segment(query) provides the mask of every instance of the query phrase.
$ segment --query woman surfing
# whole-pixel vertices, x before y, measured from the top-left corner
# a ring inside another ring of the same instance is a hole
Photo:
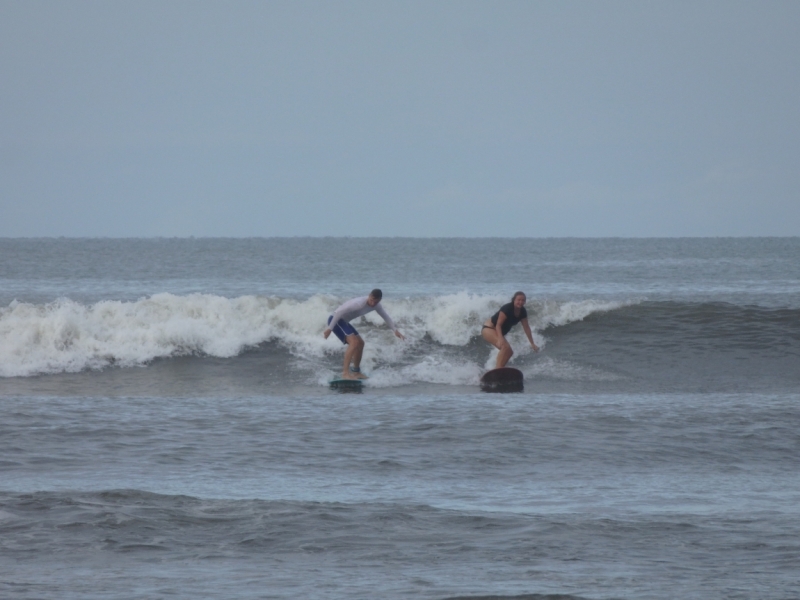
[[[482,337],[488,342],[499,349],[496,361],[496,368],[501,368],[505,366],[513,355],[513,351],[505,336],[517,323],[521,323],[533,351],[538,352],[539,348],[534,342],[525,307],[526,297],[523,292],[519,291],[514,294],[511,302],[502,306],[493,316],[484,323],[481,332]]]

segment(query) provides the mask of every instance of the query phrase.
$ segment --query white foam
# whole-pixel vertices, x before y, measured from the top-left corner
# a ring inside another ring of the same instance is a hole
[[[397,310],[399,315],[411,326],[411,330],[421,336],[427,334],[436,342],[446,345],[463,346],[478,332],[482,323],[496,311],[502,301],[501,297],[482,296],[461,292],[461,293],[430,298],[403,301]]]
[[[483,371],[478,364],[456,359],[438,356],[426,356],[420,360],[400,367],[385,365],[373,369],[369,364],[375,362],[366,360],[362,364],[362,370],[369,374],[368,385],[376,388],[394,387],[416,383],[426,383],[450,385],[477,385]],[[320,385],[326,385],[331,378],[331,372],[323,368],[314,373],[313,381]]]
[[[438,356],[426,356],[422,360],[406,366],[400,369],[376,373],[375,382],[376,386],[386,386],[412,382],[417,383],[428,383],[454,385],[476,385],[479,381],[482,370],[479,365],[461,360]]]
[[[0,375],[7,377],[100,368],[113,364],[124,366],[140,365],[158,357],[192,354],[204,354],[220,357],[234,357],[244,349],[276,337],[284,338],[288,342],[304,343],[314,329],[321,331],[306,319],[297,319],[297,312],[325,312],[324,297],[315,297],[305,302],[250,296],[229,299],[215,295],[199,294],[180,296],[164,293],[133,302],[103,301],[87,307],[66,298],[46,305],[34,305],[15,302],[0,311]]]

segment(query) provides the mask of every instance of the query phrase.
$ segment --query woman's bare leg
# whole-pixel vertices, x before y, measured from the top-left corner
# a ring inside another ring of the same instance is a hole
[[[500,348],[496,361],[496,368],[500,368],[505,367],[508,362],[513,355],[513,351],[510,345],[507,341],[504,346]]]
[[[499,335],[495,329],[484,327],[481,332],[483,338],[498,349],[499,351],[496,361],[496,368],[500,368],[505,366],[513,355],[513,351],[507,340]]]

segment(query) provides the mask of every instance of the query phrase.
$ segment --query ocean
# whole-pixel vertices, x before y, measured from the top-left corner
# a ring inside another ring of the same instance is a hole
[[[0,597],[6,599],[265,598],[498,599],[776,599],[800,598],[800,238],[636,239],[191,238],[187,239],[0,239]],[[354,322],[366,342],[362,368],[370,377],[360,393],[340,393],[327,384],[341,370],[342,344],[322,336],[327,317],[340,302],[381,287],[384,306],[407,338],[398,340],[374,312]],[[520,326],[508,336],[516,352],[510,364],[526,375],[523,393],[483,394],[478,381],[496,354],[479,336],[482,322],[522,290],[539,353],[531,352]]]

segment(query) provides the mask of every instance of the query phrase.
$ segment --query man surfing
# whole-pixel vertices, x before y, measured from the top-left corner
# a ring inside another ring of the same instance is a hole
[[[374,310],[380,315],[398,338],[405,340],[406,339],[380,304],[383,292],[379,289],[373,289],[368,296],[355,298],[340,305],[328,319],[328,327],[322,332],[326,340],[332,332],[348,347],[345,352],[342,379],[363,379],[367,377],[360,372],[360,366],[364,345],[364,341],[354,327],[350,324],[351,320],[364,315]]]

